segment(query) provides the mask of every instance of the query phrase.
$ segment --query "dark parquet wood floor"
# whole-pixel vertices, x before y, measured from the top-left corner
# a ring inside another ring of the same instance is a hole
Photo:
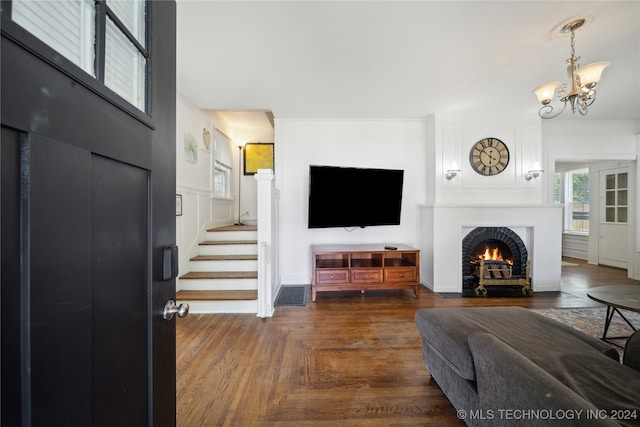
[[[585,296],[590,287],[616,283],[636,285],[640,283],[626,278],[626,270],[588,265],[579,260],[566,259],[575,265],[562,267],[562,292],[526,297],[446,298],[423,288],[420,299],[416,300],[410,291],[385,291],[361,293],[321,293],[315,303],[308,300],[306,306],[278,307],[273,318],[262,319],[250,314],[191,315],[177,321],[177,410],[179,427],[212,426],[460,426],[465,424],[456,418],[455,411],[422,363],[420,338],[415,328],[414,315],[417,310],[430,307],[489,306],[517,305],[527,307],[582,307],[599,305]]]

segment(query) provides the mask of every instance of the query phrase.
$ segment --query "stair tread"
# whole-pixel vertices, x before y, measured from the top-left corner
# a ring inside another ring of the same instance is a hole
[[[244,225],[240,226],[236,225],[225,225],[227,226],[223,226],[212,228],[207,230],[207,232],[216,232],[237,231],[257,231],[257,227],[256,226]]]
[[[226,272],[190,272],[183,275],[178,278],[182,279],[252,279],[257,278],[257,271],[230,271]]]
[[[176,293],[176,300],[183,301],[187,300],[194,301],[194,300],[201,301],[228,300],[257,300],[257,290],[207,290],[203,291],[181,290]]]
[[[244,244],[257,244],[257,240],[230,240],[232,241],[227,240],[225,241],[205,241],[198,244],[201,245],[225,245]]]
[[[191,261],[213,261],[236,260],[257,260],[257,255],[247,254],[249,255],[201,255],[191,258]]]

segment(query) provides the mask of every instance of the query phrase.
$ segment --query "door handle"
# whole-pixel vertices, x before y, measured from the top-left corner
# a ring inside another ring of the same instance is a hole
[[[187,316],[189,311],[189,304],[184,303],[177,305],[175,300],[168,300],[164,307],[163,316],[164,320],[171,320],[176,314],[180,318]]]

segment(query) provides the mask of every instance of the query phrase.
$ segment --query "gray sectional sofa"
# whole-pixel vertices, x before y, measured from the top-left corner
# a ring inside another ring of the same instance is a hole
[[[496,426],[529,425],[533,426],[640,425],[640,372],[630,366],[640,355],[626,355],[627,365],[620,363],[618,353],[612,346],[571,327],[521,307],[476,307],[472,308],[437,308],[420,310],[415,315],[416,326],[423,340],[423,360],[430,374],[451,402],[467,425]],[[635,335],[635,344],[627,347],[640,351]]]

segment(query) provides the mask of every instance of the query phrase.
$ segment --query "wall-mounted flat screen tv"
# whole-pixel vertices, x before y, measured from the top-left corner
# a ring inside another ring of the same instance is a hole
[[[404,170],[364,168],[325,166],[310,165],[310,172],[308,224],[308,228],[345,227],[360,227],[390,225],[400,225]]]

